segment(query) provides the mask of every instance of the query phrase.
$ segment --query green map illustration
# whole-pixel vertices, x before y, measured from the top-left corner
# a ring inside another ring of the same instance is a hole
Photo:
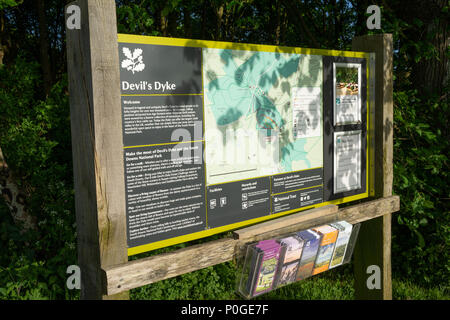
[[[269,52],[203,48],[203,87],[204,91],[207,183],[214,184],[318,167],[322,166],[322,123],[321,118],[322,102],[322,60],[320,56]],[[303,126],[303,131],[297,128]]]

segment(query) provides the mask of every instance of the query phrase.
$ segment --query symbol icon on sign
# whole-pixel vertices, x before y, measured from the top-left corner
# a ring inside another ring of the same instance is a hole
[[[217,204],[216,199],[211,199],[210,202],[210,208],[213,209],[215,208]]]
[[[242,201],[246,201],[248,199],[247,194],[248,193],[243,193],[242,196]]]
[[[243,202],[242,205],[242,209],[247,209],[248,207],[248,202]]]
[[[220,206],[222,207],[226,205],[227,201],[226,197],[222,197],[221,199],[220,197]]]
[[[145,69],[145,65],[143,61],[143,50],[140,48],[136,48],[132,53],[129,48],[125,47],[121,50],[127,59],[122,60],[121,67],[133,73],[142,71]]]

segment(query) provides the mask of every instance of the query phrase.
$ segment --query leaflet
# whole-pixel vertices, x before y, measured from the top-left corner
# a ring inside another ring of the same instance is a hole
[[[322,99],[321,94],[321,87],[295,87],[291,89],[292,104],[293,126],[293,131],[294,139],[314,137],[321,135],[321,122],[322,124],[321,115],[321,103]]]
[[[361,188],[361,130],[355,130],[357,131],[335,132],[334,135],[334,194],[346,191],[353,190]]]

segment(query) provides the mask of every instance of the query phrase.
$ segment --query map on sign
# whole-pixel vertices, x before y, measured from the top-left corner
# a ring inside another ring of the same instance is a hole
[[[206,185],[246,179],[319,167],[323,166],[322,121],[322,57],[313,55],[207,48],[203,48],[202,58],[203,64],[204,114],[206,150]]]

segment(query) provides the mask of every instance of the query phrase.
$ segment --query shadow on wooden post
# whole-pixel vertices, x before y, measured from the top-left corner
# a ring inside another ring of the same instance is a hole
[[[66,29],[67,39],[68,78],[69,82],[72,144],[78,248],[78,261],[81,272],[81,299],[128,299],[129,295],[127,291],[111,296],[104,296],[104,283],[101,268],[128,262],[127,252],[124,184],[121,128],[122,128],[120,97],[119,67],[115,0],[80,0],[68,4],[80,7],[81,29]],[[66,21],[69,16],[66,12]]]
[[[375,198],[392,196],[393,168],[393,39],[391,34],[379,34],[356,37],[352,43],[352,49],[356,51],[375,52],[376,65],[375,70],[375,170]],[[392,299],[391,258],[391,214],[387,214],[377,218],[363,223],[360,230],[358,242],[354,252],[355,294],[355,299]],[[380,289],[369,289],[367,283],[371,273],[367,273],[367,268],[373,265],[378,266],[380,270]]]

